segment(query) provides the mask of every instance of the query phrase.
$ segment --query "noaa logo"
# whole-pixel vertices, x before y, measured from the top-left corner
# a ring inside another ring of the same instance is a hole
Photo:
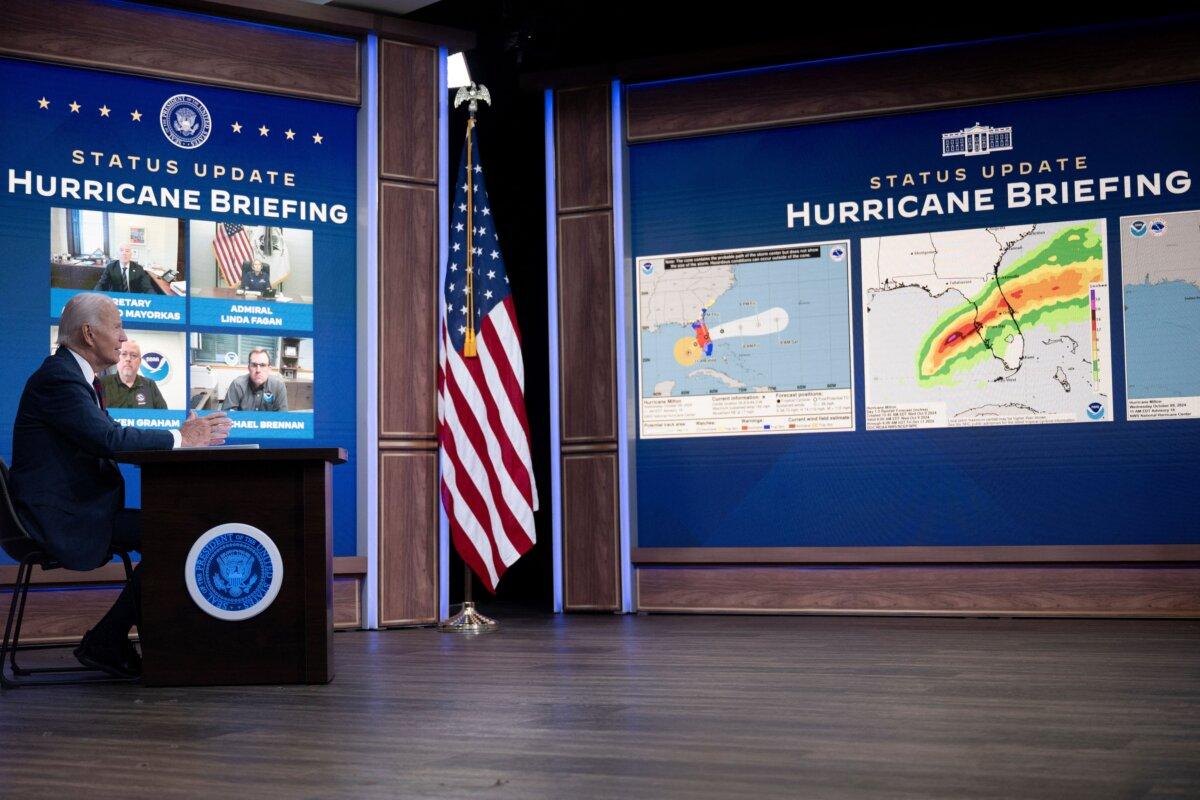
[[[199,537],[190,549],[185,565],[185,580],[190,595],[198,607],[210,616],[227,621],[240,621],[256,616],[268,608],[277,596],[283,580],[283,565],[280,553],[273,541],[262,531],[252,526],[238,523],[228,523],[214,527]]]
[[[263,399],[264,403],[269,403],[273,402],[275,398],[275,394],[271,392],[264,391],[263,395]]]
[[[643,274],[648,276],[652,274],[654,270],[653,262],[646,261],[641,266],[641,270]]]
[[[166,380],[170,372],[170,363],[168,358],[163,354],[156,352],[147,352],[142,357],[142,362],[139,369],[139,373],[145,378],[158,382]]]
[[[167,99],[160,110],[160,125],[164,134],[169,141],[178,147],[185,149],[195,149],[204,144],[210,136],[212,129],[212,119],[206,106],[196,97],[186,94],[178,94]]]
[[[1087,407],[1087,414],[1090,419],[1095,420],[1101,420],[1105,415],[1105,409],[1102,403],[1096,402],[1092,402]]]
[[[830,251],[830,256],[833,261],[838,262],[842,261],[845,257],[845,249],[840,246],[835,246]]]
[[[1161,236],[1165,234],[1167,229],[1167,226],[1164,220],[1160,219],[1155,219],[1150,226],[1150,231],[1153,236]]]
[[[1147,225],[1143,220],[1136,220],[1130,224],[1130,234],[1136,238],[1140,238],[1146,235],[1148,230]]]

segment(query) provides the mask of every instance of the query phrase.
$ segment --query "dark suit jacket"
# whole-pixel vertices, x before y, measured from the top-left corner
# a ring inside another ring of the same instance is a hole
[[[271,288],[270,274],[269,265],[264,264],[261,272],[256,276],[252,268],[243,269],[241,280],[241,288],[244,290],[263,292]]]
[[[119,260],[113,260],[107,265],[95,287],[95,291],[112,292],[123,291],[123,280]],[[139,263],[131,261],[129,265],[129,293],[158,293],[150,277]]]
[[[16,508],[28,531],[69,569],[92,569],[103,563],[112,539],[115,518],[124,506],[124,481],[113,459],[119,452],[171,449],[175,438],[167,430],[145,430],[122,426],[98,407],[95,394],[68,348],[60,347],[54,355],[47,358],[26,383],[14,425],[10,486]]]

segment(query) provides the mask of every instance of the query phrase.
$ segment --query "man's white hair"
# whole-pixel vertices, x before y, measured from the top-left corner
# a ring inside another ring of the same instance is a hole
[[[80,293],[71,298],[64,308],[60,317],[58,341],[59,346],[83,346],[82,331],[84,325],[100,326],[105,310],[116,307],[111,298],[99,293]]]

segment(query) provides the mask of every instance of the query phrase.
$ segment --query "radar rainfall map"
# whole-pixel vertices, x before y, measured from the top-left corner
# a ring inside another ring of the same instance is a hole
[[[1087,220],[870,238],[862,239],[866,422],[867,430],[1102,421],[1112,419],[1111,359],[1108,328],[1107,251],[1104,220]]]
[[[851,353],[849,243],[843,241],[639,257],[636,262],[640,393],[640,435],[645,438],[844,431],[854,429]]]
[[[1200,418],[1200,211],[1184,212],[1121,218],[1121,235],[1128,420]]]

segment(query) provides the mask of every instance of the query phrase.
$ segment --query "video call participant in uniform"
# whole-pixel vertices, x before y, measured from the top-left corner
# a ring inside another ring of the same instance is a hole
[[[151,430],[118,424],[106,411],[98,373],[115,364],[126,337],[117,308],[111,299],[101,294],[83,293],[74,296],[62,310],[59,326],[59,348],[29,377],[22,394],[13,428],[13,457],[9,484],[16,511],[30,535],[67,569],[91,570],[105,563],[111,545],[140,550],[141,512],[125,509],[125,483],[114,459],[119,453],[221,444],[226,440],[231,423],[226,414],[216,413],[199,418],[192,412],[178,430]],[[140,616],[140,567],[102,620],[88,632],[74,654],[85,665],[124,678],[141,674],[141,659],[127,635]]]
[[[111,262],[107,265],[95,287],[95,291],[139,293],[157,293],[149,275],[140,264],[131,260],[132,250],[130,244],[122,244],[119,249],[120,258]]]
[[[229,386],[222,405],[223,411],[288,411],[286,385],[282,379],[272,374],[270,354],[265,348],[255,348],[249,352],[248,374],[237,377]]]
[[[263,264],[261,260],[256,260],[243,262],[242,269],[241,288],[246,291],[266,292],[271,288],[269,266]]]
[[[167,404],[155,382],[139,374],[141,362],[141,348],[135,340],[129,339],[121,346],[116,372],[105,375],[101,382],[108,408],[136,408],[167,409]]]

